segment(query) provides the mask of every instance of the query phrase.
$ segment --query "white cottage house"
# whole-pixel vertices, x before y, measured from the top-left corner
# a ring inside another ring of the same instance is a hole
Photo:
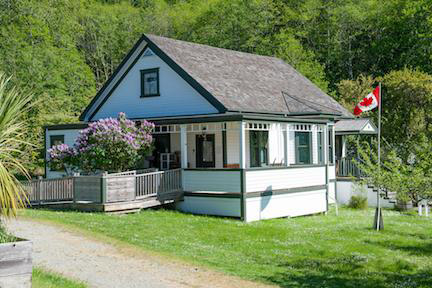
[[[45,128],[46,135],[45,142],[46,148],[59,143],[73,145],[79,130],[86,127],[86,123],[108,117],[117,117],[119,112],[125,112],[128,118],[138,121],[145,119],[157,124],[154,134],[156,148],[153,156],[148,158],[147,165],[163,169],[182,168],[183,200],[177,203],[178,209],[193,213],[240,217],[246,221],[320,213],[328,210],[328,205],[336,200],[336,156],[343,157],[343,135],[365,132],[373,133],[377,130],[368,120],[360,125],[346,109],[281,59],[234,51],[150,35],[143,35],[134,46],[116,70],[80,116],[81,123],[50,126]],[[50,170],[46,165],[46,178],[61,177],[63,172]],[[342,127],[336,142],[335,125]]]

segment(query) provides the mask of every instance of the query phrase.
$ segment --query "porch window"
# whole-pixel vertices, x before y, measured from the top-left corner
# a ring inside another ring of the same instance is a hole
[[[322,164],[324,163],[323,156],[323,132],[319,131],[317,134],[317,138],[318,152],[318,164]]]
[[[311,164],[312,155],[311,142],[311,132],[295,132],[295,136],[296,158],[296,164]]]
[[[155,68],[151,69],[141,70],[141,97],[147,97],[158,96],[160,95],[159,88],[159,68]]]
[[[262,167],[268,165],[268,131],[257,131],[249,130],[250,150],[250,167]]]
[[[328,144],[329,160],[329,164],[334,164],[334,159],[333,155],[334,143],[333,139],[335,138],[333,136],[334,132],[334,128],[333,126],[329,126],[328,129]]]

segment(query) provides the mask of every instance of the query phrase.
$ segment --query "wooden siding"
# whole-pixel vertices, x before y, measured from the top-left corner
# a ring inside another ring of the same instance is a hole
[[[116,176],[106,177],[106,203],[114,202],[127,201],[131,201],[135,199],[135,175],[130,176]]]
[[[239,164],[239,133],[241,133],[237,130],[227,130],[226,134],[227,148],[227,164]],[[237,129],[239,129],[237,125]]]
[[[74,178],[74,185],[75,201],[86,201],[99,203],[102,201],[101,196],[102,191],[101,190],[101,176],[82,176]]]
[[[212,215],[223,216],[236,217],[240,217],[240,198],[201,197],[193,196],[185,196],[184,201],[180,202],[176,206],[176,208],[184,212],[198,214]]]
[[[183,173],[183,190],[191,192],[197,191],[198,192],[227,192],[240,193],[240,171],[212,171],[184,170]]]
[[[312,186],[325,185],[325,167],[321,166],[319,167],[304,167],[281,169],[257,170],[255,171],[251,170],[246,172],[246,192],[253,192],[270,191],[284,189],[303,187]]]
[[[266,196],[262,197],[246,198],[245,219],[247,222],[282,217],[293,217],[318,213],[326,211],[326,191],[324,189],[314,191],[294,193],[279,195]]]
[[[19,241],[17,242],[6,243],[0,244],[0,287],[17,288],[31,288],[32,268],[32,243],[29,241]]]
[[[130,70],[96,114],[92,120],[96,120],[107,117],[116,117],[119,112],[125,112],[128,117],[133,118],[140,118],[170,116],[200,114],[218,113],[217,109],[212,105],[162,60],[156,55],[150,56],[142,56]],[[154,97],[147,97],[141,98],[140,74],[140,70],[159,67],[160,91],[160,96]]]

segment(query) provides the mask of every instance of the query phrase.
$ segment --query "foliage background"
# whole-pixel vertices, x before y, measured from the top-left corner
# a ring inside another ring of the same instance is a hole
[[[408,114],[402,101],[392,104],[394,97],[407,96],[411,109],[430,102],[431,88],[426,87],[432,72],[432,2],[425,0],[363,0],[113,0],[0,0],[0,69],[13,76],[13,84],[32,91],[37,102],[28,114],[32,124],[31,142],[38,145],[38,149],[29,150],[25,159],[34,173],[40,173],[42,154],[43,125],[65,122],[76,122],[80,113],[142,33],[150,33],[237,50],[280,57],[291,64],[320,87],[352,109],[352,90],[368,89],[374,80],[383,79],[391,86],[384,92],[393,95],[384,100],[384,113],[400,109],[403,113]],[[428,129],[430,114],[428,105],[423,110],[410,116],[410,127],[397,132],[393,122],[400,123],[402,119],[383,119],[392,142],[396,143],[411,132],[413,127],[419,127],[421,134]],[[418,90],[406,88],[404,84],[414,79],[424,87],[421,101],[416,98]]]

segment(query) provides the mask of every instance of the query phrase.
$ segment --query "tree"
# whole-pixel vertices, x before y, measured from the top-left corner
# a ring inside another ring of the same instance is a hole
[[[5,216],[15,216],[18,208],[23,207],[26,199],[23,189],[16,177],[14,173],[28,175],[27,171],[20,160],[25,147],[30,146],[28,142],[24,140],[27,124],[25,120],[25,115],[30,106],[29,105],[33,95],[28,94],[9,84],[11,78],[6,77],[4,73],[0,73],[0,215]]]
[[[412,202],[416,204],[423,199],[432,199],[432,147],[424,137],[421,141],[416,143],[411,151],[408,162],[404,162],[395,149],[387,151],[382,158],[382,164],[381,169],[378,168],[376,152],[367,142],[358,146],[359,158],[356,162],[357,165],[367,177],[365,181],[381,189],[381,191],[386,190],[396,193],[397,200],[403,203]],[[377,172],[381,170],[381,174]]]
[[[416,147],[416,142],[425,137],[432,140],[432,76],[416,69],[404,69],[390,72],[381,77],[365,76],[361,75],[355,80],[345,80],[340,82],[338,86],[339,92],[339,100],[348,110],[353,111],[354,106],[366,95],[372,90],[372,85],[382,81],[382,134],[391,147],[397,150],[399,156],[406,164],[411,151]],[[364,116],[374,118],[376,123],[377,118],[377,113],[373,111],[365,114]]]
[[[126,119],[125,113],[120,113],[118,119],[108,118],[97,121],[89,124],[88,128],[81,131],[73,147],[63,144],[52,147],[49,151],[51,165],[58,166],[64,165],[68,168],[75,169],[86,172],[93,172],[102,171],[117,172],[124,171],[135,168],[138,162],[151,151],[152,141],[151,132],[155,125],[146,121],[142,121],[138,127],[134,121]]]

